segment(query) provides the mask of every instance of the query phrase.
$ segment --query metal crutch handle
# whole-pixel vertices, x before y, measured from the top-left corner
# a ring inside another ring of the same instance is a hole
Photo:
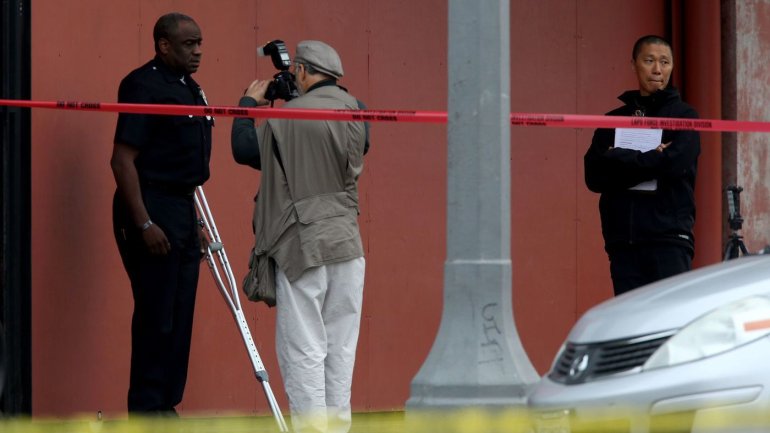
[[[237,325],[251,362],[257,380],[261,383],[270,408],[281,432],[288,432],[288,428],[269,383],[269,377],[255,345],[247,322],[243,313],[237,285],[222,242],[202,187],[198,186],[195,191],[194,201],[199,215],[203,222],[204,233],[208,242],[206,249],[206,261],[219,290],[232,313]],[[223,272],[226,280],[222,279]]]

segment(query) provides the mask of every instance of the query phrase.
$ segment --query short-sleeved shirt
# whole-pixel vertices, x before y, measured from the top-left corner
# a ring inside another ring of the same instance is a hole
[[[154,184],[182,189],[203,184],[209,177],[209,166],[213,120],[204,116],[190,116],[154,115],[121,113],[118,118],[114,141],[138,148],[139,153],[135,162],[140,181],[143,185]],[[121,82],[118,94],[118,103],[131,103],[195,105],[206,105],[205,97],[201,88],[188,74],[182,75],[175,73],[157,57],[128,74]]]

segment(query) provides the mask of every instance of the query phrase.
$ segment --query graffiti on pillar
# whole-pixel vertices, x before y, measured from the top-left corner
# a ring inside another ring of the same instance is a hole
[[[497,303],[489,303],[482,308],[483,330],[483,338],[481,344],[481,357],[479,363],[482,364],[494,363],[503,361],[503,349],[501,344],[502,332],[498,324],[498,312]]]

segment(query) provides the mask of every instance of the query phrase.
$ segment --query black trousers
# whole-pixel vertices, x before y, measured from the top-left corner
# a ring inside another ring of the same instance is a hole
[[[610,271],[616,296],[647,284],[690,270],[692,265],[692,254],[690,249],[680,245],[668,243],[659,243],[657,244],[650,244],[627,246],[614,249],[608,253],[610,261]]]
[[[144,189],[143,194],[144,202],[152,221],[164,231],[171,244],[170,254],[163,256],[150,254],[142,240],[140,230],[135,227],[123,203],[116,194],[113,203],[113,226],[118,248],[125,268],[131,282],[134,301],[134,309],[131,329],[132,335],[130,385],[128,393],[128,411],[135,413],[174,413],[176,405],[181,402],[186,382],[196,293],[200,267],[199,231],[192,195],[170,193]]]

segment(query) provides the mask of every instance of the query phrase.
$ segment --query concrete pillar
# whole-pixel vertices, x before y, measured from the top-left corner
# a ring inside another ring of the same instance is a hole
[[[770,121],[770,105],[766,104],[770,97],[770,76],[766,71],[770,58],[770,0],[722,0],[722,49],[723,91],[722,102],[723,118],[750,121]],[[736,184],[744,188],[741,198],[741,213],[744,219],[742,234],[749,252],[756,252],[770,242],[770,149],[770,135],[759,133],[724,133],[723,138],[723,185]]]
[[[444,304],[439,332],[427,359],[412,382],[407,409],[448,409],[470,406],[499,407],[524,404],[526,389],[539,378],[523,349],[513,321],[510,246],[510,106],[509,0],[449,0],[448,83],[448,186],[447,257],[444,274]]]

